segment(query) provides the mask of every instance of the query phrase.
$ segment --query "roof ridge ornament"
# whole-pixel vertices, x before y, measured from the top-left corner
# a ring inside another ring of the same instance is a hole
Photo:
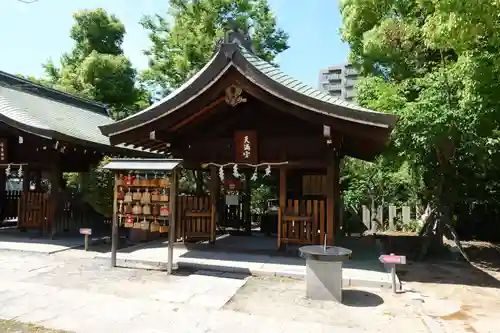
[[[243,103],[247,101],[248,100],[240,95],[243,91],[243,89],[235,85],[231,85],[225,89],[225,102],[229,105],[233,107],[241,103]]]
[[[248,30],[244,31],[238,27],[236,21],[230,18],[226,22],[224,27],[225,29],[223,41],[223,44],[237,44],[243,47],[248,51],[254,54],[256,53],[250,36]]]

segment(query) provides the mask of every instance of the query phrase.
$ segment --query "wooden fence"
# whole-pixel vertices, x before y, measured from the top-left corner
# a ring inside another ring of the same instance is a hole
[[[176,227],[176,231],[177,237],[184,240],[195,239],[210,239],[210,237],[215,231],[215,226],[211,223],[215,223],[214,214],[210,202],[210,196],[179,195],[177,200]]]
[[[18,226],[22,228],[33,228],[40,229],[47,233],[68,234],[78,234],[79,228],[92,228],[94,232],[101,233],[107,233],[110,229],[110,220],[97,212],[78,195],[61,196],[55,200],[50,194],[43,192],[36,192],[30,191],[25,194],[21,191],[5,191],[1,212],[2,221],[6,219],[18,219]]]
[[[283,212],[279,211],[279,218],[278,241],[280,245],[285,244],[298,244],[302,245],[309,244],[319,244],[324,237],[327,228],[326,221],[326,209],[324,200],[287,200],[285,208]]]
[[[53,212],[53,207],[48,193],[38,192],[22,192],[20,199],[19,207],[18,225],[23,228],[36,228],[47,232],[50,228],[50,225]]]
[[[53,227],[52,232],[68,234],[78,234],[80,228],[91,228],[94,234],[108,234],[111,229],[111,219],[104,216],[93,209],[88,203],[84,201],[81,195],[76,195],[72,195],[64,196],[60,196],[56,206],[57,208],[53,217],[52,226]]]
[[[8,219],[14,219],[18,218],[19,212],[19,202],[21,195],[22,191],[4,191],[3,202],[1,206],[1,216],[0,214],[1,221]]]

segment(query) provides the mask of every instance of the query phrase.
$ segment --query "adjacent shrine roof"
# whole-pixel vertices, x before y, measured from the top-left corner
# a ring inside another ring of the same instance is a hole
[[[206,65],[180,87],[163,99],[144,110],[120,121],[100,126],[101,132],[105,135],[112,137],[139,128],[151,128],[151,123],[169,115],[180,109],[201,95],[217,82],[222,76],[232,68],[237,70],[244,78],[267,93],[299,108],[306,113],[312,113],[331,122],[336,119],[344,122],[355,123],[359,125],[378,129],[382,139],[387,140],[393,127],[397,120],[397,116],[373,111],[339,99],[309,86],[285,74],[277,67],[261,59],[254,54],[246,39],[241,34],[232,32],[225,42],[221,44],[218,50]]]
[[[67,141],[72,141],[77,144],[86,145],[99,145],[110,146],[110,140],[100,132],[99,126],[114,124],[114,121],[109,117],[106,107],[101,104],[64,93],[0,71],[0,121],[16,129],[45,138]]]

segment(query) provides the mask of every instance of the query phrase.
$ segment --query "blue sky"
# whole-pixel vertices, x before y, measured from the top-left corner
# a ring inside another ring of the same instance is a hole
[[[147,59],[141,52],[149,46],[148,34],[138,23],[144,14],[167,13],[168,0],[43,0],[30,4],[25,4],[16,0],[0,0],[0,70],[15,74],[41,76],[43,72],[41,64],[50,58],[57,62],[62,53],[72,48],[72,40],[68,37],[72,23],[72,13],[82,9],[104,8],[108,12],[116,15],[124,24],[127,30],[124,46],[125,53],[139,70],[147,67]],[[278,19],[278,25],[290,34],[289,43],[291,47],[278,57],[277,61],[284,72],[316,88],[319,69],[342,63],[347,60],[348,48],[340,39],[339,30],[341,23],[337,0],[309,0],[305,1],[293,0],[268,0]]]

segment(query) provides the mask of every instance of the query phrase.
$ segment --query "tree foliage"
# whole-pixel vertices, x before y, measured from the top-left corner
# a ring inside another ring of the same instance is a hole
[[[366,77],[358,85],[358,102],[362,105],[384,112],[392,112],[400,117],[393,136],[390,158],[394,161],[405,161],[414,172],[425,184],[427,199],[439,206],[454,209],[461,205],[469,205],[475,203],[494,202],[498,187],[499,143],[498,130],[500,123],[499,103],[500,45],[499,1],[481,0],[477,2],[451,0],[386,0],[382,1],[344,0],[341,4],[343,23],[342,35],[351,47],[351,60],[362,70]]]
[[[150,68],[143,73],[143,80],[151,87],[158,88],[160,94],[165,95],[174,88],[178,87],[207,63],[213,54],[216,44],[224,35],[225,31],[231,29],[232,23],[241,31],[250,35],[257,55],[271,63],[277,54],[287,49],[288,36],[284,31],[277,27],[276,19],[266,0],[200,0],[196,1],[188,0],[170,0],[169,17],[158,15],[144,17],[141,23],[150,32],[149,37],[153,45],[145,53],[150,59]]]
[[[110,15],[102,9],[78,11],[73,15],[75,22],[69,34],[75,43],[73,49],[63,55],[60,60],[60,68],[50,60],[44,65],[46,74],[51,86],[57,89],[106,104],[109,108],[113,118],[120,119],[141,110],[149,105],[149,93],[137,84],[137,73],[130,62],[123,53],[122,45],[125,33],[125,27],[114,15]]]

